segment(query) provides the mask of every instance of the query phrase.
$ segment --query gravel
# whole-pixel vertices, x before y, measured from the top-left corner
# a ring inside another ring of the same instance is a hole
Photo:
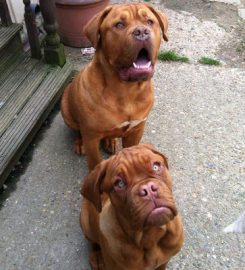
[[[218,53],[217,48],[226,43],[231,39],[231,34],[226,32],[222,27],[218,26],[215,22],[209,21],[202,21],[198,19],[192,15],[186,12],[179,13],[172,11],[168,9],[163,9],[169,18],[169,42],[162,44],[161,49],[164,50],[173,50],[180,54],[188,57],[194,63],[198,61],[201,57],[206,56],[216,58],[218,57]]]

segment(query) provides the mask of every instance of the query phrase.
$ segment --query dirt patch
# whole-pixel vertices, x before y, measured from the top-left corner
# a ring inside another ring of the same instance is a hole
[[[217,3],[204,0],[162,0],[166,8],[172,9],[176,11],[185,11],[191,13],[200,20],[211,20],[216,22],[228,31],[232,31],[238,19],[237,8],[235,6],[222,3]]]
[[[222,3],[214,2],[210,2],[207,0],[162,0],[162,2],[166,8],[176,11],[180,13],[186,12],[190,13],[194,16],[201,21],[211,21],[215,22],[219,26],[223,28],[226,32],[232,34],[231,40],[223,45],[221,45],[217,54],[223,62],[231,66],[240,67],[245,67],[245,23],[238,15],[238,7],[233,5]]]
[[[209,20],[214,21],[224,28],[228,31],[232,31],[237,23],[238,20],[237,7],[230,5],[222,3],[211,2],[204,0],[162,0],[166,8],[172,9],[176,11],[185,11],[191,13],[200,20]]]

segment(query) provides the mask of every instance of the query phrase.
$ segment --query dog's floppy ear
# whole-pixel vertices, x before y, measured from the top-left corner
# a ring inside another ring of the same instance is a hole
[[[110,6],[107,7],[102,11],[98,13],[93,17],[89,20],[89,22],[85,25],[83,29],[84,33],[91,42],[94,48],[96,48],[99,42],[100,36],[99,30],[102,23],[105,17],[108,15],[112,8],[111,4]]]
[[[98,212],[101,212],[102,208],[101,195],[102,192],[101,187],[104,177],[105,178],[108,161],[104,160],[95,167],[85,178],[83,184],[81,188],[81,194],[87,199],[91,202],[92,202]]]
[[[166,41],[168,41],[167,33],[168,27],[168,19],[166,15],[156,10],[151,6],[147,4],[145,4],[154,14],[156,17],[160,25],[162,31],[163,39]]]
[[[163,158],[164,162],[165,165],[168,170],[169,168],[168,161],[166,157],[161,153],[155,149],[153,145],[149,144],[140,144],[142,145],[150,150],[154,153],[159,155]]]

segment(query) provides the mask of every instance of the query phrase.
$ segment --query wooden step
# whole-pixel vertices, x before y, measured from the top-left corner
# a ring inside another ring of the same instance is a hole
[[[0,122],[0,138],[9,126],[14,120],[24,106],[28,100],[34,93],[45,77],[46,77],[47,73],[48,66],[47,66],[40,62],[37,62],[30,71],[26,76],[23,76],[23,79],[16,88],[14,94],[10,95],[6,102],[2,102],[2,106],[0,112],[1,121]],[[9,88],[7,94],[13,92]],[[10,88],[11,84],[8,84]]]
[[[17,62],[26,56],[22,53],[21,49],[23,48],[18,48],[14,42],[10,44],[7,49],[6,49],[1,52],[0,53],[0,75],[2,78],[3,73],[10,71],[12,71],[8,69],[13,65],[12,70],[16,68],[16,66],[19,65]],[[1,77],[0,83],[2,83],[2,79]],[[17,65],[15,64],[17,63]]]
[[[38,60],[34,59],[33,59],[28,55],[30,54],[25,54],[18,57],[19,58],[16,62],[16,63],[12,65],[8,68],[6,70],[1,76],[0,74],[0,102],[3,104],[7,101],[19,86],[33,69],[38,62]]]
[[[22,26],[18,24],[13,24],[7,27],[3,26],[0,22],[0,85],[4,82],[9,73],[12,73],[19,64],[20,61],[25,57],[23,54],[23,48],[20,37],[19,33],[22,28]]]
[[[9,26],[3,26],[0,22],[0,51],[2,51],[15,37],[19,35],[20,30],[22,29],[22,25],[18,24],[13,24]]]
[[[48,69],[42,68],[37,74],[38,79],[34,82],[35,69],[38,70],[40,66],[36,65],[31,73],[30,71],[25,79],[27,81],[21,83],[17,88],[15,92],[16,98],[12,95],[6,102],[8,102],[0,110],[0,119],[3,115],[4,120],[1,129],[3,133],[0,139],[0,187],[2,185],[16,163],[17,162],[52,109],[61,96],[63,89],[70,79],[72,72],[72,67],[68,62],[62,67],[49,67]],[[29,89],[24,90],[25,86],[29,84]],[[25,95],[21,95],[21,91],[25,91]],[[7,117],[9,113],[12,117]],[[23,99],[26,94],[26,100]],[[19,108],[15,108],[16,105]]]

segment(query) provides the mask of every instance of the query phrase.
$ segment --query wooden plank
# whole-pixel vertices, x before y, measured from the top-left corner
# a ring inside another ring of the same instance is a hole
[[[16,90],[14,93],[8,100],[0,110],[0,137],[2,136],[5,131],[11,123],[17,116],[20,111],[31,96],[36,90],[43,80],[47,74],[48,70],[47,66],[40,62],[31,70],[31,71],[26,78]]]
[[[26,61],[26,56],[23,54],[19,55],[15,55],[7,59],[8,62],[5,64],[5,68],[4,65],[0,70],[0,87],[6,81],[8,77],[12,75],[17,68],[18,66],[22,65],[23,61]],[[1,96],[1,91],[0,93],[0,98]]]
[[[6,27],[1,24],[0,25],[0,50],[1,50],[6,46],[7,46],[10,41],[15,37],[15,35],[19,33],[22,28],[22,26],[21,24],[17,24],[15,23],[10,26]]]
[[[17,55],[23,54],[22,49],[22,45],[20,39],[17,37],[15,37],[10,43],[10,44],[6,47],[1,51],[0,49],[0,76],[5,69],[6,71],[6,68],[11,66],[11,64],[17,60]]]
[[[38,60],[32,59],[27,56],[29,55],[26,55],[26,56],[22,61],[4,81],[0,82],[0,100],[1,104],[5,104],[6,102],[16,90],[22,82],[23,82],[30,72],[38,62]],[[12,67],[9,68],[12,70]]]
[[[0,139],[0,186],[2,185],[13,167],[16,163],[32,139],[51,110],[62,94],[64,86],[65,86],[70,78],[72,71],[72,66],[67,62],[63,68],[56,67],[50,72],[34,94],[30,99],[18,116],[8,129]]]

